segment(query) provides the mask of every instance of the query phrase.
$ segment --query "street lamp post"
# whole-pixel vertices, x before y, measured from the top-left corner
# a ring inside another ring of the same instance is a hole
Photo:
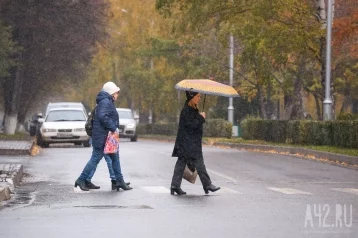
[[[325,99],[323,103],[323,111],[324,109],[323,118],[325,120],[331,120],[332,118],[332,101],[330,93],[331,93],[331,81],[330,83],[331,75],[331,52],[332,30],[332,0],[328,0],[327,19],[327,23],[326,28],[327,26],[326,47],[326,64],[325,85]]]
[[[234,40],[232,35],[230,35],[230,69],[229,73],[230,85],[231,87],[233,85],[233,81],[234,65]],[[234,118],[234,114],[233,99],[231,96],[229,99],[228,116],[228,121],[232,123],[233,125]]]

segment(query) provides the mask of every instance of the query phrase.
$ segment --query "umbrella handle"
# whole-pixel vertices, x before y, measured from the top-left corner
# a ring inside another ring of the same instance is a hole
[[[204,110],[205,104],[206,94],[204,96],[203,108],[203,112]]]

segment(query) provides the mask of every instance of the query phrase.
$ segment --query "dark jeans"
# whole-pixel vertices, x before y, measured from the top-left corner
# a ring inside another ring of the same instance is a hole
[[[198,158],[184,159],[186,158],[180,157],[179,157],[176,163],[172,180],[171,186],[176,187],[180,187],[181,185],[183,175],[185,167],[188,161],[189,160],[195,167],[197,171],[202,184],[204,188],[210,185],[211,181],[206,169],[203,158],[202,157]]]
[[[93,147],[93,150],[92,155],[90,159],[87,163],[80,176],[79,179],[83,181],[88,181],[91,175],[92,176],[98,164],[104,155],[103,150],[104,149],[100,149]],[[119,155],[120,154],[116,153],[115,154],[111,154],[105,155],[110,157],[112,161],[112,165],[115,177],[117,181],[122,182],[123,182],[123,177],[121,171],[119,159]]]
[[[106,161],[109,172],[110,178],[112,180],[116,180],[116,176],[114,171],[113,168],[113,164],[116,164],[114,163],[112,158],[116,158],[110,154],[104,154],[104,157]],[[94,169],[90,174],[88,178],[87,177],[87,181],[91,182],[91,180],[95,173],[96,169]],[[120,161],[118,161],[119,163],[119,167],[120,177],[123,178],[122,174],[121,173]]]

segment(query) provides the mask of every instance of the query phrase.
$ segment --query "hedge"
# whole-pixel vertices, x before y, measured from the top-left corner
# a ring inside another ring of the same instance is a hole
[[[285,143],[309,145],[328,145],[349,148],[358,148],[358,121],[337,120],[335,121],[308,121],[306,120],[300,121],[268,120],[252,119],[249,119],[242,121],[240,125],[242,129],[242,136],[244,139],[255,140],[263,140],[272,142]]]
[[[240,125],[242,132],[242,138],[250,140],[262,140],[275,142],[280,143],[284,143],[286,140],[286,133],[287,121],[277,120],[265,120],[255,119],[246,120],[242,121]]]

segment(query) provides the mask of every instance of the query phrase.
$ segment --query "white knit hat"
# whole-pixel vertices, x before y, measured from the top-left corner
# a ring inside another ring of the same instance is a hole
[[[116,84],[112,82],[108,82],[104,84],[102,90],[110,94],[111,95],[115,93],[120,91],[120,88],[116,86]]]

